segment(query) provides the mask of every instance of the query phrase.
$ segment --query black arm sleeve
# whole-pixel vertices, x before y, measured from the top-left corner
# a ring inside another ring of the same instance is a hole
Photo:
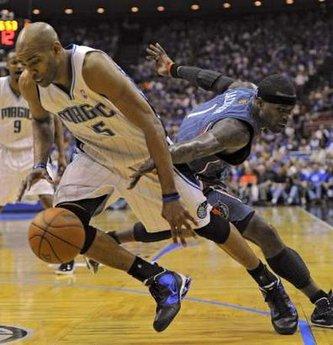
[[[198,68],[199,67],[184,66],[180,66],[176,64],[173,64],[170,71],[172,77],[184,79],[188,81],[192,84],[199,87],[209,91],[213,91],[217,93],[224,93],[227,89],[235,80],[231,78],[223,76],[220,72]]]

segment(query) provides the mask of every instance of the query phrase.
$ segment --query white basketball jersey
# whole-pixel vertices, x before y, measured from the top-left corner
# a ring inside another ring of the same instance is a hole
[[[33,141],[31,118],[29,109],[27,103],[22,96],[17,96],[10,87],[9,81],[9,77],[1,77],[0,80],[0,146],[2,146],[11,149],[32,149]]]
[[[95,160],[101,164],[124,172],[130,166],[148,157],[148,152],[143,131],[130,122],[113,103],[106,98],[98,94],[90,89],[85,82],[82,75],[82,69],[85,57],[88,52],[95,51],[89,47],[73,45],[71,58],[72,78],[72,84],[69,94],[54,84],[52,84],[45,88],[38,86],[41,103],[44,109],[60,117],[63,122],[73,135],[83,143],[83,150]]]

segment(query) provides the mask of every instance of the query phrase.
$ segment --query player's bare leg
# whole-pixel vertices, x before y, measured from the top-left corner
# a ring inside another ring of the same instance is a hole
[[[39,195],[39,198],[44,208],[44,209],[51,208],[53,204],[53,196],[48,194],[41,194],[43,195]]]

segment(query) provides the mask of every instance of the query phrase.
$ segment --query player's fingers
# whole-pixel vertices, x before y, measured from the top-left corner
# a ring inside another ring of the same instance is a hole
[[[147,48],[146,51],[150,56],[157,57],[158,55],[158,53],[153,50],[149,48]]]
[[[198,225],[198,223],[196,219],[192,217],[190,213],[186,210],[184,213],[185,217],[191,221],[194,225]]]
[[[189,223],[186,220],[184,223],[184,227],[186,228],[187,235],[188,233],[189,235],[190,236],[196,237],[196,234]]]
[[[137,176],[131,179],[133,180],[131,181],[129,186],[128,189],[129,190],[134,188],[138,182],[140,180],[141,176]]]
[[[29,191],[34,182],[33,183],[34,180],[30,178],[28,178],[26,183],[26,187],[25,190]]]
[[[147,54],[146,59],[150,61],[154,61],[155,60],[153,56],[149,55],[148,56]]]
[[[163,47],[158,43],[156,43],[156,47],[158,47],[161,52],[165,54],[166,54],[166,53]]]
[[[172,223],[170,223],[172,238],[172,239],[174,243],[178,243],[177,236],[177,230],[174,224]]]
[[[60,165],[58,168],[58,175],[62,176],[66,168],[66,166]]]
[[[178,232],[178,235],[180,239],[182,246],[185,247],[187,246],[186,240],[184,236],[181,227]]]
[[[22,198],[27,186],[27,182],[25,180],[21,185],[17,198],[18,203],[20,201],[21,201]]]
[[[155,53],[159,54],[160,53],[160,49],[158,48],[157,43],[155,44],[150,44],[149,48],[155,52]]]
[[[54,184],[54,181],[53,180],[48,173],[45,173],[43,176],[49,183]]]
[[[145,171],[141,170],[138,171],[133,174],[131,176],[130,174],[130,178],[134,180],[138,178],[141,178],[145,173]]]
[[[174,222],[175,220],[175,227],[177,235],[177,239],[179,238],[181,245],[186,246],[186,243],[185,238],[183,233],[182,228],[184,224],[184,218],[181,215],[175,216]]]

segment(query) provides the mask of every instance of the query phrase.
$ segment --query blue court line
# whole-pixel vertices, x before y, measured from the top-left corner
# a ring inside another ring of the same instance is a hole
[[[301,320],[299,322],[299,327],[302,338],[305,345],[316,345],[317,343],[313,334],[310,326],[308,322]]]
[[[164,256],[170,252],[176,250],[176,249],[180,249],[182,246],[180,244],[176,243],[173,243],[169,244],[160,250],[152,259],[152,261],[156,261],[160,259],[163,255]]]
[[[269,312],[260,310],[255,308],[247,307],[239,305],[222,302],[210,300],[207,300],[200,298],[187,297],[186,299],[190,301],[208,304],[226,307],[233,309],[239,310],[261,315],[268,316],[271,314]],[[316,341],[309,324],[306,320],[299,320],[298,326],[301,334],[304,345],[317,345]],[[156,261],[162,257],[173,251],[177,249],[181,249],[183,247],[180,245],[175,243],[171,243],[163,248],[154,256],[152,260]]]

